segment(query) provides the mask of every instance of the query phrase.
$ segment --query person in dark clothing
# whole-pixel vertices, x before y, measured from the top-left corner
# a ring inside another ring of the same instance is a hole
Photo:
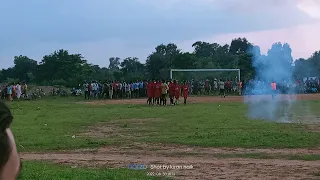
[[[12,133],[10,129],[10,126],[12,122],[13,118],[13,117],[7,105],[2,101],[0,101],[0,179],[9,180],[15,180],[18,176],[20,174],[21,166],[21,162],[17,152],[15,141]]]

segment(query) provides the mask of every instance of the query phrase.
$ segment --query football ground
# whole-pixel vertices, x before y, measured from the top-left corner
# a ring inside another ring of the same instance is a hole
[[[190,97],[189,104],[163,107],[148,106],[145,99],[133,100],[110,100],[83,102],[78,99],[68,98],[47,99],[35,101],[14,102],[9,104],[13,111],[14,121],[12,129],[15,135],[17,145],[24,165],[21,179],[38,180],[62,179],[91,180],[111,179],[119,180],[134,179],[177,179],[181,180],[190,179],[210,180],[215,179],[291,179],[320,179],[320,95],[314,95],[298,95],[291,108],[290,123],[278,123],[277,119],[268,121],[248,118],[248,108],[242,97],[236,96],[223,99],[219,97]],[[148,169],[135,169],[129,168],[129,164],[141,164]]]

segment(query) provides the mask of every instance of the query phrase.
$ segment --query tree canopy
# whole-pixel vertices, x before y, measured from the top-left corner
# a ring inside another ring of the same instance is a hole
[[[221,45],[217,43],[213,43],[198,41],[193,44],[194,52],[184,52],[173,43],[158,45],[143,63],[136,57],[128,57],[121,59],[118,57],[109,57],[109,67],[101,67],[97,65],[90,64],[81,54],[71,54],[66,50],[63,49],[55,51],[49,55],[45,55],[39,63],[37,61],[22,55],[14,57],[14,66],[0,71],[0,82],[20,81],[24,81],[41,85],[56,85],[75,86],[86,80],[109,80],[130,81],[152,79],[168,79],[169,75],[170,69],[188,69],[203,68],[230,69],[241,69],[241,79],[246,80],[256,78],[257,74],[265,68],[273,69],[272,74],[260,78],[273,78],[283,72],[293,72],[294,76],[300,78],[314,76],[320,76],[320,51],[314,52],[310,58],[293,61],[291,53],[292,51],[289,44],[274,43],[269,50],[266,55],[262,55],[259,47],[251,43],[245,38],[236,38],[229,44]]]

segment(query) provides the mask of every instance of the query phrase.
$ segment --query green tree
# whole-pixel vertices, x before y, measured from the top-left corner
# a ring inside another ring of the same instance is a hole
[[[113,71],[118,70],[119,70],[120,62],[120,58],[118,57],[112,57],[110,58],[109,59],[109,69]]]
[[[178,49],[176,45],[172,43],[165,45],[163,44],[159,45],[155,48],[155,52],[154,52],[150,55],[148,57],[146,61],[146,68],[148,72],[150,78],[157,79],[163,78],[168,79],[170,70],[171,69],[173,68],[173,63],[174,59],[180,55],[181,51],[182,50]]]
[[[124,80],[129,81],[140,80],[145,79],[144,76],[145,71],[144,66],[140,61],[139,63],[139,59],[135,57],[128,57],[123,60],[120,65],[121,66],[121,70]]]
[[[64,50],[60,50],[56,51],[49,55],[44,56],[39,66],[38,71],[39,76],[37,76],[38,78],[38,82],[49,82],[49,83],[55,80],[62,80],[66,81],[70,80],[70,78],[80,77],[79,80],[81,79],[83,80],[85,79],[84,75],[88,75],[90,76],[94,70],[91,70],[92,66],[88,65],[86,60],[80,55],[82,54],[69,54],[68,51]],[[83,73],[86,72],[86,74]]]
[[[245,38],[234,38],[230,44],[221,45],[217,43],[198,41],[191,45],[195,50],[190,53],[181,51],[176,44],[171,43],[167,44],[161,44],[155,47],[155,50],[147,58],[145,64],[141,63],[137,57],[130,57],[126,58],[121,62],[119,57],[113,57],[109,58],[109,67],[102,67],[93,64],[89,64],[81,54],[71,54],[66,50],[61,49],[43,57],[39,64],[34,60],[22,55],[14,57],[14,66],[0,71],[0,81],[15,81],[24,80],[41,84],[53,85],[56,84],[70,86],[75,86],[85,80],[121,80],[130,81],[151,78],[158,79],[169,78],[170,69],[219,68],[228,69],[241,68],[241,79],[247,80],[256,77],[269,69],[276,69],[279,67],[286,68],[281,70],[279,69],[269,74],[273,76],[278,76],[282,72],[289,72],[294,70],[295,77],[299,77],[320,76],[320,51],[313,53],[311,57],[307,59],[299,59],[295,61],[295,67],[291,66],[293,60],[291,55],[292,51],[289,44],[274,43],[266,55],[262,55],[259,47],[252,44]],[[180,75],[182,79],[195,78],[203,78],[197,73],[191,73],[187,75]]]
[[[14,76],[11,77],[17,78],[21,80],[25,80],[25,81],[29,82],[34,80],[34,75],[36,74],[37,68],[37,61],[36,61],[25,56],[19,55],[21,56],[15,56],[14,59],[14,68],[13,66],[14,72]]]

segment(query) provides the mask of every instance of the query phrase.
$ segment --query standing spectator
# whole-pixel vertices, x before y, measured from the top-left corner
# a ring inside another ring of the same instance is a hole
[[[93,87],[92,86],[93,84],[92,83],[88,83],[88,98],[89,100],[92,96]]]
[[[130,87],[130,83],[125,83],[125,90],[126,98],[131,98],[131,92]]]
[[[13,100],[12,97],[12,85],[8,85],[7,88],[7,95],[8,101],[12,101]]]
[[[235,96],[237,94],[238,86],[237,82],[236,81],[235,79],[233,82],[232,80],[232,90]]]
[[[111,98],[112,100],[115,96],[116,98],[116,92],[117,94],[116,90],[117,92],[117,81],[113,81],[112,86],[112,92],[113,90],[112,94],[112,98]]]
[[[85,99],[91,99],[89,98],[90,96],[89,89],[89,85],[86,81],[83,83],[83,87]],[[55,94],[55,92],[52,93]]]
[[[219,84],[220,94],[221,98],[224,97],[224,99],[226,95],[225,94],[225,84],[223,80],[221,79],[220,78]]]
[[[22,92],[21,96],[24,98],[26,98],[27,97],[27,93],[28,87],[25,81],[24,83],[23,81]]]
[[[12,100],[16,99],[16,88],[15,83],[12,83]]]
[[[93,81],[92,87],[93,89],[93,96],[95,99],[98,95],[98,85],[96,81]]]
[[[143,91],[143,96],[147,96],[147,89],[148,81],[145,80],[143,83],[143,87],[144,93]]]
[[[144,84],[142,80],[141,80],[137,83],[139,83],[139,97],[143,97],[144,95]]]
[[[216,95],[218,90],[218,82],[216,78],[214,78],[213,85],[213,89],[214,95]]]
[[[108,88],[107,81],[105,81],[102,86],[101,100],[102,99],[106,99],[104,98],[108,97],[108,92],[109,94]]]
[[[136,98],[137,98],[141,97],[139,95],[139,82],[137,82],[139,81],[135,82],[135,90]]]
[[[205,84],[205,91],[206,95],[210,94],[210,88],[209,81],[210,80],[206,79]]]
[[[117,98],[122,98],[122,84],[123,83],[119,82],[117,84]]]
[[[114,86],[114,83],[108,82],[107,84],[109,93],[107,94],[109,94],[109,98],[112,99],[113,99],[114,88],[113,90]]]
[[[167,104],[167,98],[168,86],[165,81],[166,80],[162,80],[161,89],[161,101],[160,106],[162,102],[162,105],[166,106]]]
[[[231,91],[231,83],[228,78],[225,82],[225,91],[227,92],[224,92],[229,94]]]
[[[22,93],[21,88],[21,87],[20,83],[17,83],[16,88],[16,96],[19,101],[20,98]]]

